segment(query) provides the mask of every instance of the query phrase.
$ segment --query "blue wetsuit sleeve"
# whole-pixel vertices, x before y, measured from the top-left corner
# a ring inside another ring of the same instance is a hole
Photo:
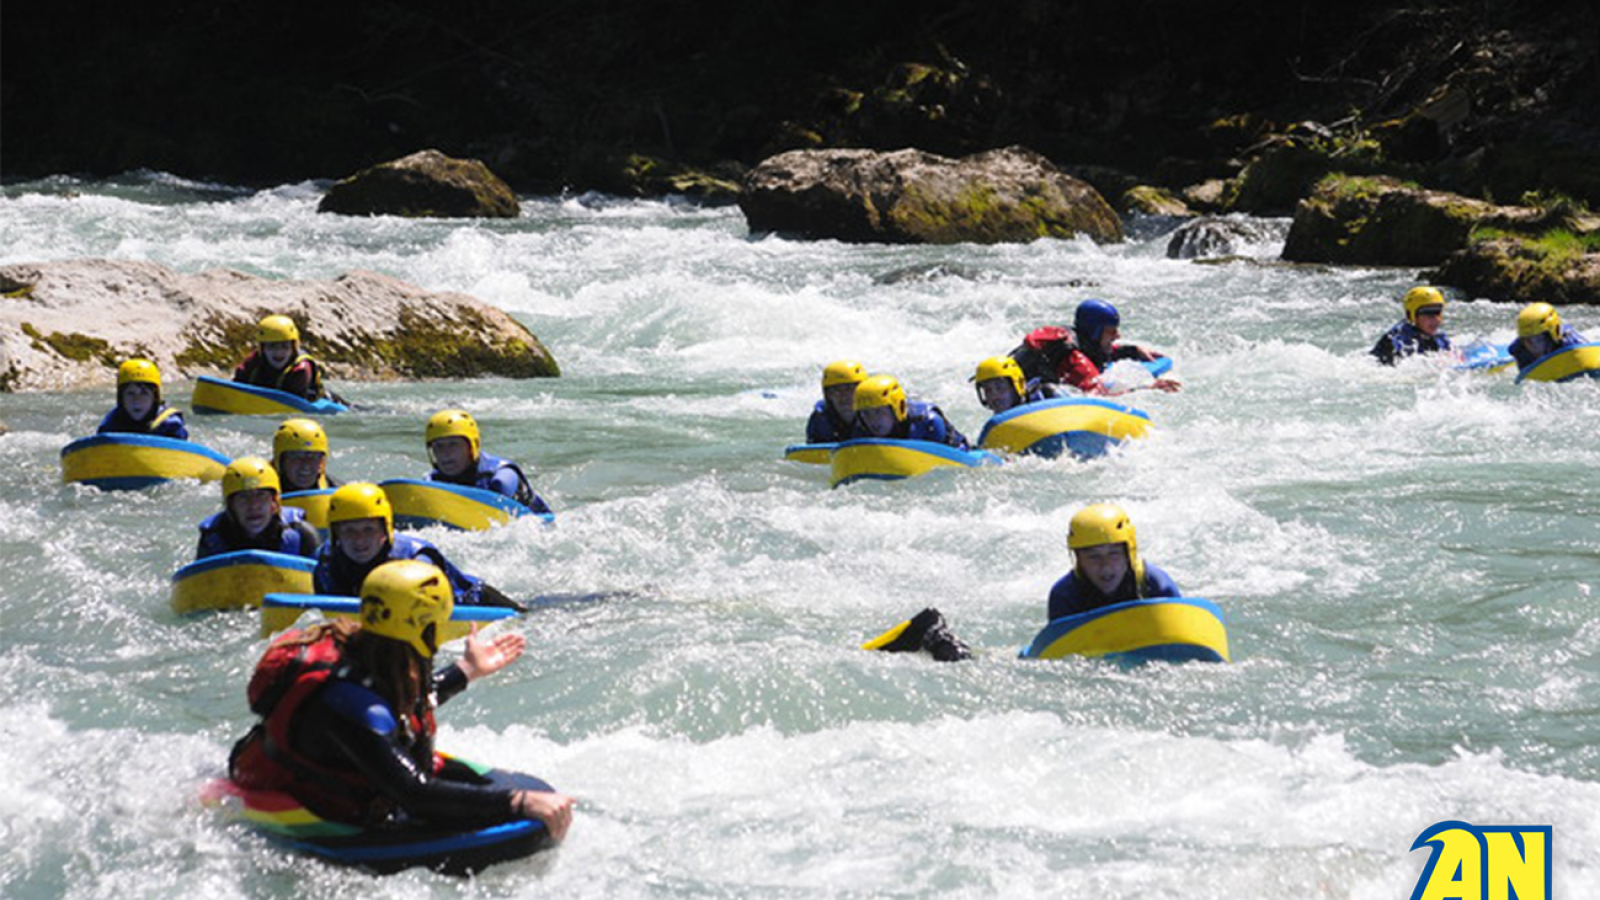
[[[319,548],[313,573],[313,589],[316,594],[330,594],[337,593],[334,589],[331,556],[332,545],[331,540],[327,545]]]
[[[332,714],[326,717],[328,744],[374,788],[412,816],[437,824],[488,824],[514,820],[511,791],[463,781],[438,778],[418,765],[404,750],[394,714],[377,694],[363,687],[345,682],[336,682],[320,693],[319,700]]]
[[[157,427],[155,433],[159,436],[180,440],[188,440],[189,436],[182,414],[174,411],[163,420]]]
[[[1047,614],[1048,622],[1079,612],[1080,600],[1074,573],[1069,572],[1053,585],[1048,597]]]
[[[418,550],[417,556],[423,558],[437,566],[444,572],[451,583],[456,603],[463,605],[481,605],[482,580],[463,572],[452,563],[435,547],[429,545]]]
[[[806,443],[827,443],[838,440],[825,412],[822,402],[819,402],[812,412],[808,420],[806,428]]]
[[[507,497],[517,498],[522,481],[517,472],[509,467],[504,467],[497,471],[489,480],[488,489]]]
[[[1147,563],[1145,567],[1145,580],[1143,596],[1147,598],[1177,598],[1183,596],[1175,582],[1163,569]]]

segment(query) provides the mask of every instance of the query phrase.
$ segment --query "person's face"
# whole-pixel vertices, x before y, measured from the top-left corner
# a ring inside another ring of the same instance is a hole
[[[980,400],[984,407],[997,414],[1010,409],[1019,403],[1011,378],[998,377],[984,380],[978,384]]]
[[[458,436],[449,436],[436,439],[429,446],[429,451],[436,468],[445,475],[453,477],[462,474],[475,462],[472,457],[470,443],[466,437]]]
[[[273,368],[282,368],[290,362],[294,354],[295,346],[293,341],[278,341],[276,342],[265,342],[260,345],[263,356],[269,365]]]
[[[156,400],[156,394],[154,386],[146,383],[129,383],[122,387],[120,396],[123,409],[126,414],[136,420],[143,420],[152,410]]]
[[[1430,306],[1418,309],[1415,315],[1417,329],[1425,335],[1433,336],[1440,330],[1442,323],[1443,308],[1438,306]]]
[[[1117,543],[1091,546],[1074,551],[1080,571],[1090,582],[1104,594],[1111,594],[1123,581],[1130,569],[1126,545]]]
[[[896,424],[896,417],[892,408],[884,406],[865,409],[858,414],[864,428],[871,434],[878,437],[886,437],[892,434]]]
[[[1525,347],[1536,357],[1545,355],[1550,352],[1553,347],[1553,342],[1547,333],[1542,332],[1538,334],[1522,338]]]
[[[325,468],[326,455],[316,451],[287,451],[279,457],[280,475],[286,491],[301,490],[309,490],[317,488]]]
[[[1102,328],[1098,341],[1098,346],[1103,353],[1110,353],[1116,340],[1120,339],[1120,330],[1118,326],[1108,325]]]
[[[856,387],[854,383],[832,385],[823,389],[824,397],[827,404],[841,419],[848,421],[852,414],[853,408],[853,399]]]
[[[278,513],[280,509],[276,492],[268,488],[237,491],[228,498],[227,507],[232,518],[247,535],[253,538],[261,533]]]
[[[333,537],[339,550],[354,563],[364,564],[374,560],[383,549],[388,536],[382,519],[374,517],[334,523],[331,529]]]

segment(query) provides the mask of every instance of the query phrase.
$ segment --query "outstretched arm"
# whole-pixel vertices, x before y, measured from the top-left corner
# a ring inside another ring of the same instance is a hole
[[[506,632],[484,641],[477,633],[468,637],[465,654],[457,664],[470,681],[496,672],[513,662],[522,655],[526,648],[526,638],[518,633]]]

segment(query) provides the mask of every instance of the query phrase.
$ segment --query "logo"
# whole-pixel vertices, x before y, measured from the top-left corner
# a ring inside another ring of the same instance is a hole
[[[1410,847],[1412,851],[1431,845],[1433,851],[1409,900],[1551,900],[1551,858],[1552,826],[1476,826],[1460,821],[1441,821],[1424,830]]]

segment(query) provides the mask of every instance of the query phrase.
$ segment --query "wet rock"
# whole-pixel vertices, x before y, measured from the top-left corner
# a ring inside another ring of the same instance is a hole
[[[335,183],[319,204],[318,212],[352,215],[393,215],[409,217],[478,218],[516,218],[521,208],[513,191],[481,161],[451,158],[435,150],[424,150],[399,159],[377,165]]]
[[[1186,222],[1173,232],[1167,244],[1166,257],[1176,259],[1200,259],[1233,256],[1241,253],[1242,244],[1264,242],[1272,237],[1270,230],[1262,223],[1250,219],[1208,216]]]
[[[854,149],[790,151],[765,160],[747,176],[739,202],[752,232],[780,232],[813,238],[890,243],[1025,242],[1044,237],[1069,238],[1082,234],[1102,243],[1122,240],[1121,222],[1106,200],[1088,184],[1061,172],[1040,155],[1021,148],[1010,148],[953,159],[911,149],[889,152]]]
[[[255,324],[268,313],[287,314],[299,324],[304,351],[323,362],[331,379],[358,380],[477,376],[534,377],[559,375],[559,367],[538,338],[505,313],[464,294],[428,291],[376,272],[353,271],[331,280],[280,281],[224,269],[182,274],[150,262],[88,259],[0,266],[0,391],[44,390],[112,384],[118,363],[134,355],[154,360],[168,379],[205,374],[225,377],[254,345]]]
[[[1125,214],[1135,214],[1151,216],[1184,217],[1191,217],[1196,214],[1176,195],[1164,188],[1142,185],[1131,189],[1122,194],[1118,202],[1118,209]]]
[[[888,285],[904,283],[926,283],[953,277],[973,281],[979,280],[983,275],[980,271],[969,267],[947,262],[939,262],[908,266],[893,270],[874,277],[873,282],[880,285]]]
[[[1508,236],[1476,242],[1453,253],[1436,269],[1424,274],[1425,279],[1460,288],[1471,296],[1519,303],[1546,302],[1556,305],[1577,304],[1600,305],[1600,252],[1575,252],[1570,240],[1560,239]]]
[[[1455,194],[1418,188],[1384,176],[1374,178],[1331,176],[1320,183],[1313,194],[1298,205],[1282,256],[1288,261],[1348,264],[1414,266],[1437,265],[1453,252],[1466,246],[1471,231],[1481,224],[1511,222],[1526,214]]]

